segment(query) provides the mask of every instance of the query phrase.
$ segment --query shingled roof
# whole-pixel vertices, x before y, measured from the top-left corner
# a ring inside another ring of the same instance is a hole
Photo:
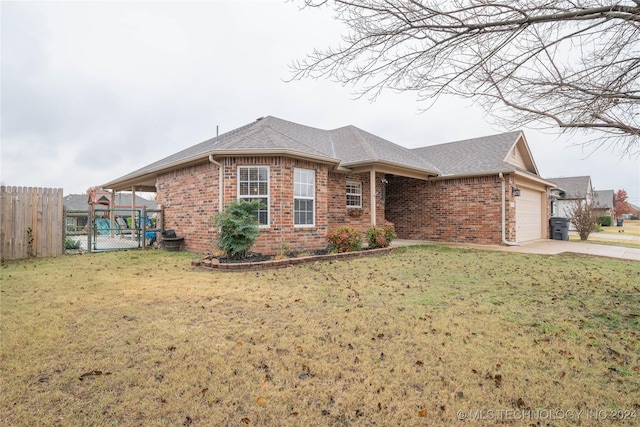
[[[518,171],[517,167],[505,161],[510,151],[523,133],[519,131],[470,139],[413,149],[416,154],[434,163],[441,172],[441,176],[458,175],[469,175],[486,173],[511,172]]]
[[[612,209],[614,206],[614,190],[602,190],[598,191],[594,191],[596,206],[603,209]]]
[[[432,176],[438,175],[439,171],[433,164],[415,155],[411,150],[352,126],[348,126],[332,130],[323,130],[268,116],[251,123],[185,149],[146,166],[109,183],[104,184],[103,188],[112,188],[118,184],[147,176],[174,167],[204,160],[207,156],[284,154],[311,159],[341,167],[351,167],[366,164],[379,163],[417,171]]]
[[[353,126],[347,126],[331,130],[323,130],[268,116],[249,124],[187,148],[104,185],[104,188],[123,189],[134,184],[151,186],[155,185],[155,176],[170,170],[206,160],[208,156],[257,155],[287,155],[309,159],[332,165],[336,168],[356,170],[376,165],[377,170],[407,171],[421,177],[468,175],[518,171],[537,176],[538,172],[530,154],[525,155],[530,163],[525,170],[507,162],[508,153],[518,144],[522,150],[529,152],[522,132],[518,131],[413,149],[406,148]]]
[[[591,180],[590,176],[580,176],[576,177],[568,177],[548,178],[548,180],[556,184],[556,187],[564,191],[565,195],[564,199],[574,200],[575,199],[584,199],[589,191],[591,190]]]

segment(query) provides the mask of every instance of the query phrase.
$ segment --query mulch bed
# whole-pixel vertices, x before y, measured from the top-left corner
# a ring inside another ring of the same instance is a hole
[[[387,248],[367,249],[359,251],[340,253],[326,253],[326,251],[317,251],[310,255],[289,257],[285,258],[278,258],[271,256],[263,256],[259,254],[252,254],[251,256],[238,260],[216,257],[212,255],[208,255],[200,261],[191,262],[193,266],[224,271],[236,271],[259,270],[280,268],[284,268],[290,266],[316,262],[335,261],[381,255],[391,252],[393,248],[388,246]]]

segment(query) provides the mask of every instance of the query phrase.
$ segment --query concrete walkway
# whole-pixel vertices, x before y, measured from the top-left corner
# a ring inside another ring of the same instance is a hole
[[[397,239],[392,241],[392,246],[408,246],[424,244],[490,250],[509,252],[554,255],[564,253],[574,253],[614,258],[637,261],[640,261],[640,249],[584,242],[576,242],[557,240],[540,240],[524,243],[518,246],[486,245],[473,245],[465,244],[443,243],[430,241],[408,240]]]

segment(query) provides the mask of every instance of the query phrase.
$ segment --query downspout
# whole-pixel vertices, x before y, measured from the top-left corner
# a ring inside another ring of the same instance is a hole
[[[219,168],[219,205],[218,212],[222,212],[223,210],[223,205],[224,177],[224,173],[222,164],[218,162],[213,159],[213,154],[209,154],[209,162],[215,165]]]
[[[370,172],[370,196],[371,212],[370,219],[371,227],[375,227],[377,223],[376,212],[377,208],[376,197],[376,173],[373,168]]]
[[[515,242],[511,242],[506,240],[506,206],[505,183],[505,179],[501,171],[498,175],[501,181],[501,208],[502,232],[501,230],[503,244],[510,246],[519,246],[519,243]]]

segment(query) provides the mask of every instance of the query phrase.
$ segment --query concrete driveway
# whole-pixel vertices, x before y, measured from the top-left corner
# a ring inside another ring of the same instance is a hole
[[[501,251],[508,252],[554,255],[564,253],[574,253],[614,258],[637,261],[640,261],[640,249],[609,245],[584,242],[576,242],[544,239],[525,243],[518,246],[484,245],[453,244],[428,241],[406,240],[397,239],[392,241],[392,246],[407,246],[423,244],[433,244],[447,246]]]

